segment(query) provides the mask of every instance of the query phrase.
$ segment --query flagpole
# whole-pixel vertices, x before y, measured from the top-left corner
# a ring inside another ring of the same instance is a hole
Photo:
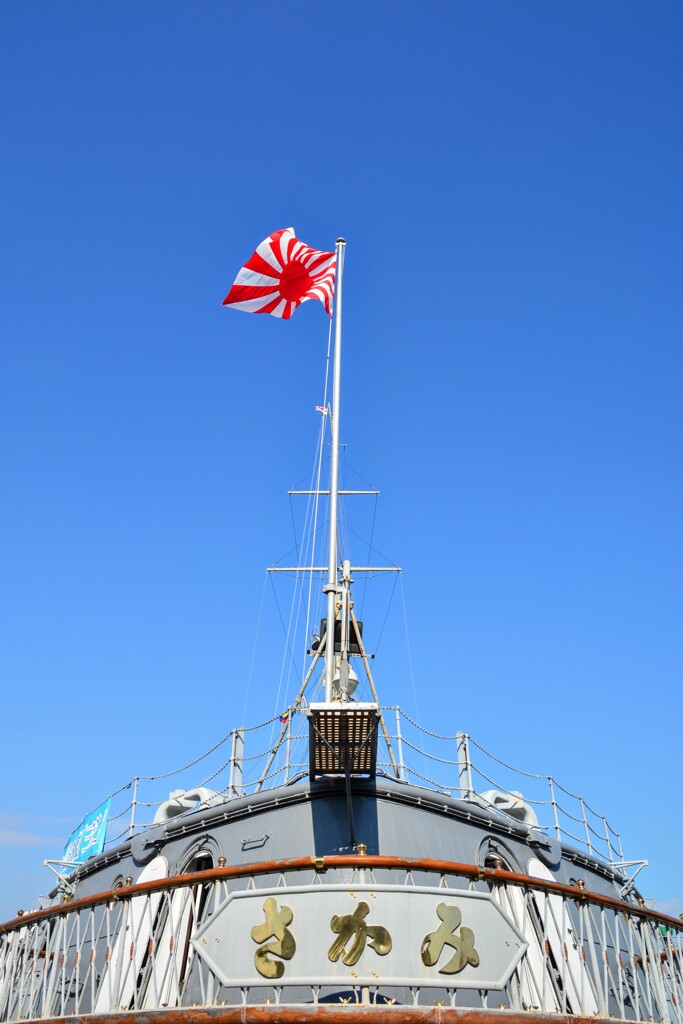
[[[336,245],[335,315],[335,338],[333,380],[333,400],[331,422],[331,451],[330,482],[328,575],[327,584],[323,589],[327,596],[327,616],[325,654],[325,702],[331,702],[334,673],[334,647],[337,591],[338,591],[337,569],[338,503],[338,482],[341,371],[342,313],[342,284],[344,252],[346,243],[343,238],[337,238]]]

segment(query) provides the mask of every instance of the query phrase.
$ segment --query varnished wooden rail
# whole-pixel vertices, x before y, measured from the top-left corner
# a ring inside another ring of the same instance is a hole
[[[503,869],[483,868],[476,865],[437,859],[355,854],[320,857],[311,856],[213,868],[199,872],[182,874],[162,879],[125,886],[62,903],[49,908],[24,914],[0,925],[0,936],[32,923],[43,921],[62,914],[140,895],[204,883],[251,876],[307,870],[325,871],[342,867],[396,869],[422,871],[511,884],[536,891],[559,894],[577,901],[610,908],[621,913],[649,920],[683,932],[683,920],[664,914],[641,905],[627,902],[587,890],[583,887],[554,882]]]

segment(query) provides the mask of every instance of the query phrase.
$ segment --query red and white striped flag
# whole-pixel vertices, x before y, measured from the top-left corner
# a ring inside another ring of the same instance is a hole
[[[263,241],[240,271],[222,305],[249,312],[264,313],[287,319],[300,304],[309,299],[317,299],[322,302],[327,312],[331,316],[337,253],[316,251],[295,238],[293,227],[276,231]]]

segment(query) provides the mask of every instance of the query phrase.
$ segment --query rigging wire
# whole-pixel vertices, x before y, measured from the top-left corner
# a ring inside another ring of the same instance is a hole
[[[272,574],[267,574],[271,579],[271,584],[280,621],[285,638],[286,648],[289,652],[291,659],[294,660],[294,656],[291,648],[288,630],[285,626],[277,595],[272,577]],[[295,666],[297,673],[299,669]],[[278,691],[278,699],[279,697],[279,689]]]
[[[340,496],[339,500],[340,520],[339,541],[339,552],[338,556],[341,564],[345,557],[351,560],[351,549],[349,535],[347,513],[347,504],[344,497]],[[341,473],[340,488],[342,490],[346,483],[346,468],[343,458],[340,462]]]
[[[298,538],[293,508],[292,495],[290,494],[290,508],[297,560],[297,565],[301,567],[314,564],[312,554],[310,559],[306,557],[307,546],[310,541],[314,550],[315,540],[315,524],[317,516],[317,508],[318,494],[308,496],[306,506],[300,544]],[[298,600],[293,640],[295,645],[298,632],[298,625],[301,606],[304,599],[305,585],[305,575],[301,580],[300,587],[297,580],[293,588],[292,599],[293,604]],[[316,442],[313,467],[311,472],[310,485],[311,489],[319,490],[319,450],[322,440]],[[318,468],[318,485],[312,488],[316,477],[316,468]],[[302,677],[305,672],[305,659],[302,668]],[[320,431],[324,432],[324,424],[321,424]],[[289,688],[289,676],[286,691],[287,693]],[[310,597],[307,606],[307,611],[310,604]]]
[[[373,550],[384,560],[392,567],[398,569],[398,565],[388,556],[378,549],[373,546]],[[349,526],[349,531],[356,537],[364,543],[367,542],[365,538],[350,527]]]
[[[393,601],[400,574],[396,573],[394,577],[394,580],[387,608],[378,638],[374,648],[375,655],[377,655],[384,631],[386,625]],[[367,583],[368,576],[366,576],[366,581]]]
[[[378,496],[375,495],[373,514],[371,526],[370,536],[368,544],[368,565],[372,564],[373,543],[376,520],[378,504]],[[367,589],[368,575],[366,575],[364,581],[361,599],[360,616],[362,618]]]
[[[294,540],[294,549],[296,553],[297,564],[300,564],[300,558],[299,545],[297,533],[292,499],[292,495],[290,493],[289,498],[290,513],[292,529]],[[307,506],[306,517],[308,512],[308,501]]]
[[[320,487],[327,416],[321,414],[321,419],[316,463],[312,480],[312,484],[315,491],[313,510],[310,531],[310,565],[315,565],[315,557],[320,499]],[[313,589],[313,575],[311,571],[308,582],[308,591],[306,599],[306,609],[303,660],[302,672],[305,674],[306,650],[310,633]],[[326,401],[327,395],[327,373],[326,376],[324,394]]]
[[[305,673],[305,656],[306,642],[310,625],[310,617],[312,586],[312,573],[297,573],[292,593],[288,624],[285,630],[283,617],[278,604],[278,610],[285,635],[285,644],[276,698],[279,708],[283,689],[283,679],[285,700],[290,690],[292,666],[299,682]],[[307,498],[301,542],[298,538],[290,494],[290,507],[297,560],[297,565],[302,567],[302,558],[307,554],[310,540],[311,560],[315,552],[321,469],[324,444],[326,415],[321,413],[321,422],[310,479],[315,494]],[[301,674],[296,664],[292,648],[298,635],[301,612],[304,605],[306,610],[305,619],[304,659]],[[322,408],[327,409],[332,333],[332,323],[329,324]],[[309,576],[307,597],[306,595],[305,575]],[[277,595],[273,584],[273,591],[277,601]],[[285,680],[285,667],[287,671]]]
[[[290,647],[296,644],[301,607],[304,599],[305,575],[297,572],[293,589],[290,610],[290,618],[288,628],[288,642]],[[287,677],[284,690],[285,700],[287,702],[290,689],[292,665],[295,663],[293,657],[288,664]],[[307,534],[309,518],[312,508],[311,496],[308,496],[304,524],[304,538]],[[278,687],[278,703],[281,688]],[[301,565],[300,556],[297,563]],[[292,627],[292,617],[295,621]],[[298,676],[299,680],[304,676]],[[291,495],[290,497],[290,508],[291,506]],[[282,673],[280,681],[282,683]]]
[[[288,556],[292,555],[294,549],[291,549],[282,555],[277,561],[273,563],[272,569],[277,569],[279,574],[288,577],[297,576],[300,569],[306,568],[310,568],[309,559],[297,566],[293,565],[288,566],[289,571],[285,572],[284,567],[280,567],[280,563],[291,560]],[[313,532],[317,535],[323,530],[326,532],[327,523],[326,522],[319,525],[315,531],[308,531],[306,537],[306,542],[309,543]],[[320,565],[321,572],[326,572],[327,567],[325,564],[324,569]]]
[[[252,650],[250,665],[245,692],[242,715],[241,717],[242,721],[246,721],[246,714],[253,678],[255,661],[264,604],[267,578],[268,573],[263,581],[255,634]]]
[[[401,595],[405,634],[409,673],[412,689],[414,704],[416,711],[416,718],[421,718],[415,680],[415,676],[412,656],[408,628],[408,624],[404,589],[403,585],[402,574],[398,574],[401,576]]]
[[[314,509],[312,525],[311,550],[311,565],[315,565],[315,545],[318,523],[320,488],[326,428],[326,422],[329,418],[329,409],[327,415],[321,412],[321,418],[315,479],[315,488]],[[328,395],[331,353],[332,345],[332,319],[329,326],[326,358],[322,408],[328,409]],[[305,638],[303,659],[303,671],[305,672],[306,649],[311,625],[311,613],[313,574],[309,572],[309,583],[306,609]]]

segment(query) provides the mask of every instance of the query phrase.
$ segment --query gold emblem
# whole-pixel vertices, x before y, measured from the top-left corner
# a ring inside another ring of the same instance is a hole
[[[436,966],[445,945],[456,951],[447,964],[438,971],[442,974],[457,974],[469,964],[476,968],[480,962],[479,954],[474,947],[475,936],[472,930],[466,927],[462,927],[458,936],[455,931],[461,926],[462,916],[461,911],[456,907],[441,902],[435,910],[441,922],[437,930],[425,936],[422,943],[421,956],[423,964],[428,967]]]
[[[270,955],[278,956],[286,961],[291,960],[296,950],[296,944],[293,936],[287,927],[292,921],[294,916],[291,908],[285,905],[279,910],[276,899],[270,897],[262,904],[266,920],[264,924],[254,926],[251,930],[251,936],[254,942],[261,944],[272,937],[277,941],[261,945],[254,955],[254,963],[259,973],[269,979],[279,979],[284,975],[285,965],[281,960],[271,960]]]
[[[382,926],[369,926],[364,922],[369,912],[368,904],[361,901],[353,914],[341,915],[333,915],[330,922],[331,930],[338,935],[327,953],[331,962],[337,962],[340,957],[346,966],[352,966],[357,963],[367,943],[378,955],[383,956],[390,952],[392,945],[392,939],[387,929]],[[346,949],[347,944],[353,937],[353,942],[350,949]]]

